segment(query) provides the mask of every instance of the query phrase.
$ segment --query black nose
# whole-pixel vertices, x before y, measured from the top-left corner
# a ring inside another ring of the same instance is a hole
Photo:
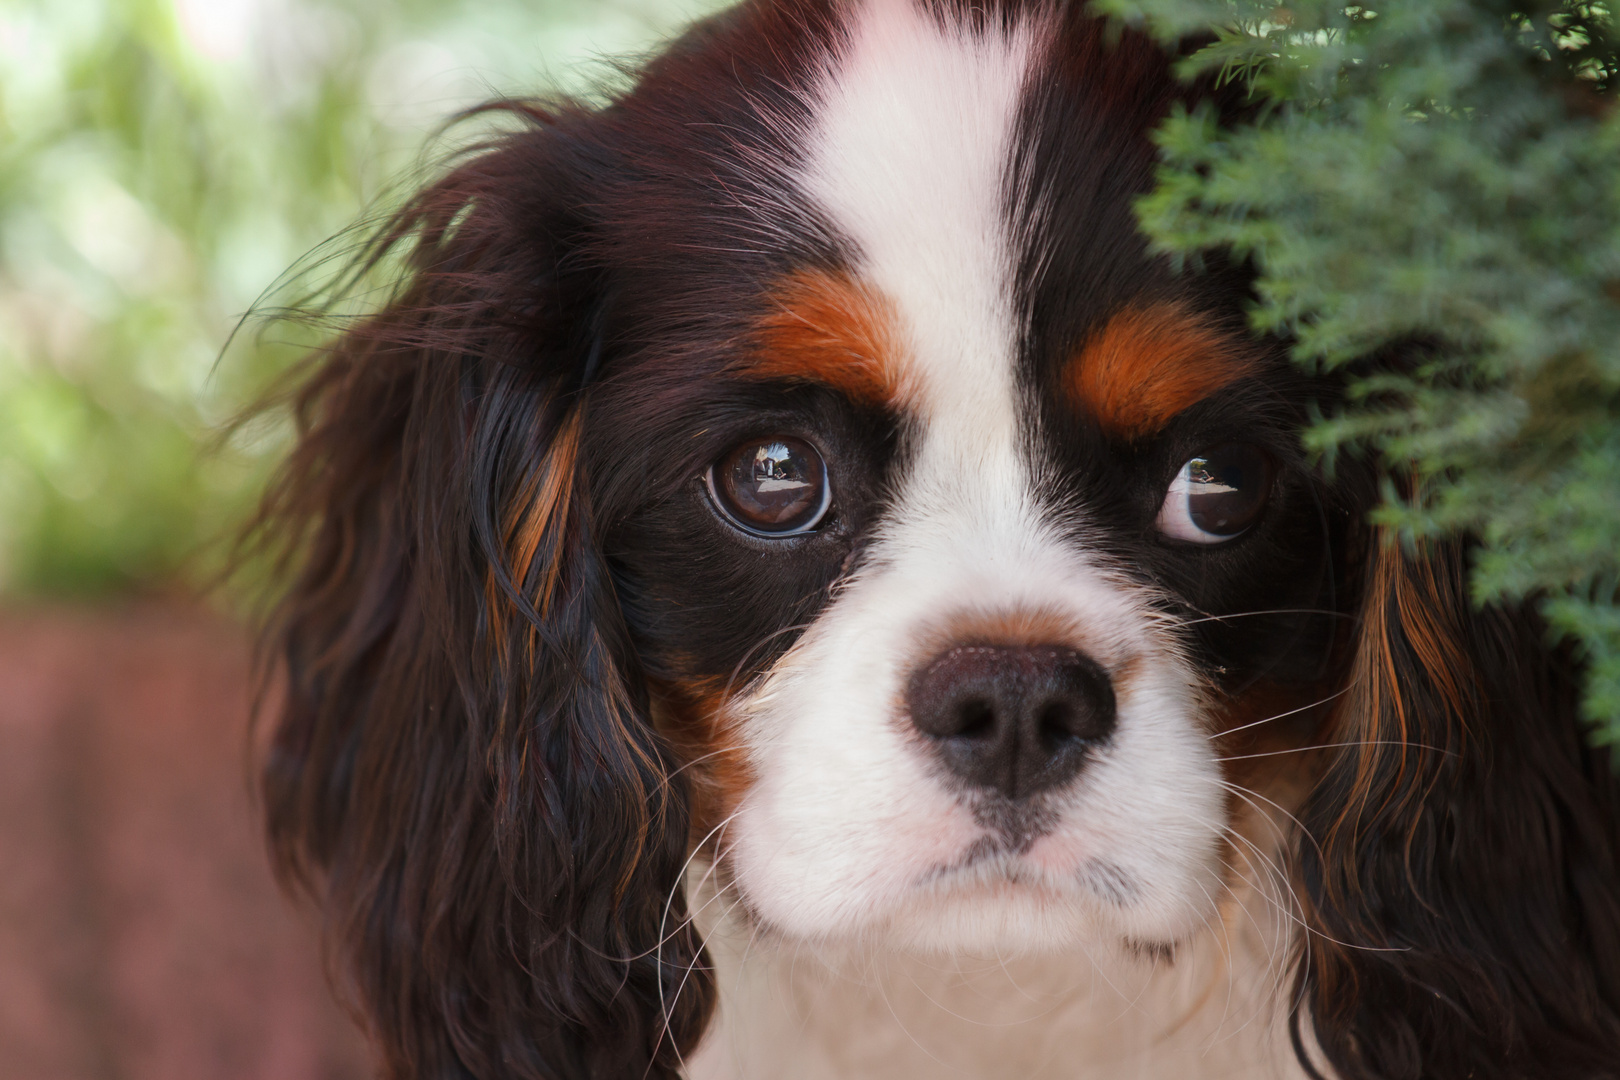
[[[963,645],[942,652],[913,675],[906,692],[912,723],[936,748],[947,768],[974,786],[994,789],[1016,800],[1066,782],[1079,771],[1089,747],[1107,738],[1115,726],[1115,697],[1108,675],[1093,661],[1075,650],[1059,646],[991,646]]]

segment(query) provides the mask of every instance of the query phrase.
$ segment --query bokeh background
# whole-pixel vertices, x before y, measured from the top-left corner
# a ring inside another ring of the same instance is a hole
[[[258,843],[246,763],[250,671],[244,590],[217,587],[230,536],[286,440],[277,423],[228,424],[316,339],[318,327],[254,314],[299,299],[389,207],[470,132],[443,126],[458,110],[499,95],[600,94],[620,77],[611,60],[633,57],[718,5],[714,0],[0,0],[0,1077],[23,1080],[367,1077],[367,1049],[327,990],[312,917],[277,894]]]

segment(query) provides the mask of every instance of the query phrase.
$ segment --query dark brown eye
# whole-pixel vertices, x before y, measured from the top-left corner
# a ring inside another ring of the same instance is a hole
[[[1185,462],[1170,485],[1156,522],[1161,532],[1175,538],[1202,544],[1217,544],[1235,538],[1257,522],[1265,508],[1272,487],[1273,469],[1270,458],[1259,448],[1249,444],[1233,443],[1214,448]]]
[[[751,534],[774,537],[802,534],[813,529],[826,513],[831,499],[825,463],[814,447],[793,437],[778,436],[742,443],[709,468],[707,479],[710,494],[718,509],[732,524]]]

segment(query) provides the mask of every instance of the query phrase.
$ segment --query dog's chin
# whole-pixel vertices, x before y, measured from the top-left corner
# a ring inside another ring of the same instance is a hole
[[[1076,877],[1057,882],[1019,858],[1006,856],[939,870],[915,887],[840,924],[808,926],[793,920],[776,921],[751,903],[732,906],[732,920],[745,912],[752,938],[838,950],[851,946],[934,957],[979,957],[1003,959],[1080,951],[1095,957],[1107,953],[1130,957],[1165,956],[1208,924],[1215,913],[1212,905],[1199,906],[1183,896],[1157,896],[1118,868],[1106,863],[1089,864]],[[1189,891],[1208,895],[1212,890],[1194,888]]]
[[[899,907],[867,934],[875,943],[899,951],[929,955],[1011,956],[1070,951],[1077,947],[1090,947],[1120,937],[1107,913],[1084,897],[1025,882],[1002,880],[965,883],[929,889]]]
[[[936,880],[889,914],[873,934],[897,950],[917,953],[1006,957],[1122,948],[1134,954],[1142,942],[1169,949],[1204,925],[1211,913],[1179,904],[1157,904],[1145,891],[1125,893],[1128,887],[1116,867],[1099,867],[1075,881],[1055,885],[1014,862],[980,867]]]

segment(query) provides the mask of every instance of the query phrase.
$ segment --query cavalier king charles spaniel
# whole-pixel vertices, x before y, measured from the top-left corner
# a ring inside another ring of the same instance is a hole
[[[1208,108],[1214,123],[1253,106],[1215,80],[1185,86],[1154,41],[1061,0],[754,0],[691,29],[602,107],[500,105],[519,121],[415,196],[367,252],[372,267],[404,254],[392,299],[313,357],[294,399],[300,435],[259,520],[293,567],[267,640],[280,677],[262,783],[279,868],[318,896],[343,979],[390,1079],[1161,1078],[1594,1078],[1620,1075],[1620,800],[1608,755],[1587,745],[1577,706],[1578,666],[1527,609],[1471,604],[1466,542],[1397,539],[1368,522],[1387,480],[1369,459],[1308,457],[1300,430],[1342,398],[1342,382],[1291,365],[1286,342],[1247,331],[1253,269],[1219,251],[1182,273],[1143,239],[1131,206],[1155,181],[1154,127],[1174,108]]]

